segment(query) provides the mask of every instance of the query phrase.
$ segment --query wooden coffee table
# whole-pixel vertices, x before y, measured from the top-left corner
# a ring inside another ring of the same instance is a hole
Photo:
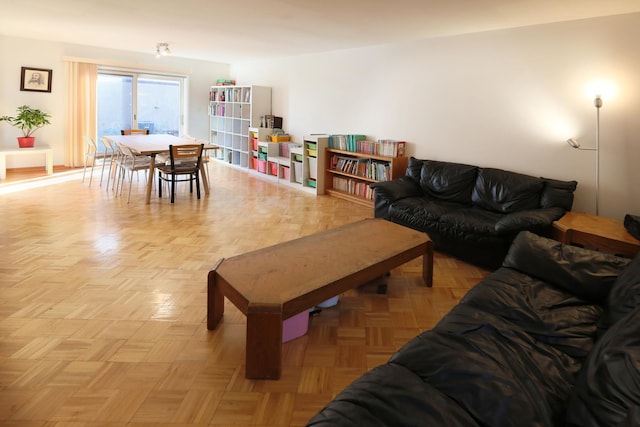
[[[360,286],[385,274],[392,269],[418,257],[423,259],[423,280],[428,287],[432,285],[433,245],[428,235],[381,219],[368,219],[226,259],[220,259],[208,274],[207,328],[214,330],[224,314],[224,297],[228,298],[247,318],[246,355],[246,377],[253,379],[279,379],[281,371],[283,321],[349,289]]]

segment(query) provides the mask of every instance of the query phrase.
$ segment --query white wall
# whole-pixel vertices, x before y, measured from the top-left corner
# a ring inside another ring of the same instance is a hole
[[[607,79],[615,84],[617,92],[613,98],[604,100],[600,125],[600,215],[622,219],[625,213],[640,214],[640,119],[639,81],[640,77],[640,13],[482,33],[267,61],[232,64],[230,75],[239,82],[273,87],[273,114],[284,116],[284,128],[298,140],[307,133],[362,133],[374,138],[389,138],[409,141],[411,154],[417,157],[468,163],[489,167],[497,167],[534,175],[578,181],[574,211],[595,212],[595,152],[571,149],[564,140],[574,136],[585,146],[595,146],[595,110],[592,94],[587,94],[587,88],[594,80]]]
[[[154,54],[140,55],[135,53],[43,41],[9,37],[0,35],[0,115],[15,115],[17,106],[27,104],[39,108],[51,114],[51,125],[36,131],[36,144],[51,145],[54,149],[54,165],[64,165],[65,82],[63,57],[71,57],[91,59],[111,64],[116,63],[157,70],[168,69],[189,71],[187,131],[195,137],[208,138],[209,129],[208,120],[208,96],[209,88],[219,78],[228,78],[229,68],[228,64],[183,59],[174,57],[155,58]],[[42,93],[19,91],[21,66],[49,69],[53,69],[52,93]],[[16,137],[21,135],[20,131],[0,121],[0,147],[17,147]],[[7,159],[7,168],[41,165],[44,161],[38,156],[21,156]]]

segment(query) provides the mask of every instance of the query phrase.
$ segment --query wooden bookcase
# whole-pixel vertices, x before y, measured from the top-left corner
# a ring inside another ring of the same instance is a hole
[[[390,180],[405,175],[408,162],[408,157],[391,157],[341,150],[333,148],[326,148],[325,161],[325,184],[324,193],[368,206],[373,206],[373,190],[369,189],[369,184],[376,182]],[[372,163],[382,168],[386,165],[386,173],[375,176],[370,176],[361,169],[372,170],[366,167]],[[354,170],[351,166],[360,164],[360,170]]]
[[[209,95],[210,139],[211,144],[220,146],[217,159],[242,168],[249,168],[250,157],[249,134],[249,127],[259,127],[261,116],[271,115],[271,88],[251,85],[245,86],[231,85],[211,86]]]

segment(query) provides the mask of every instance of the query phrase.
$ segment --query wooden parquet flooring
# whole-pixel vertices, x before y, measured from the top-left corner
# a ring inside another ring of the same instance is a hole
[[[81,182],[82,170],[57,173],[51,178],[19,181],[27,176],[9,170],[9,180],[0,184],[0,424],[8,426],[251,426],[301,426],[343,388],[367,370],[386,361],[400,346],[423,330],[431,327],[487,272],[435,253],[433,289],[421,285],[419,258],[393,271],[387,281],[388,293],[380,296],[374,283],[341,295],[339,304],[311,318],[308,334],[284,344],[283,376],[279,381],[249,381],[244,376],[245,317],[227,301],[223,320],[214,332],[206,329],[206,274],[217,260],[372,216],[371,209],[326,196],[318,197],[273,184],[224,165],[210,164],[211,195],[198,201],[182,187],[174,204],[154,196],[150,205],[144,205],[144,179],[134,180],[131,203],[93,182],[91,187]]]

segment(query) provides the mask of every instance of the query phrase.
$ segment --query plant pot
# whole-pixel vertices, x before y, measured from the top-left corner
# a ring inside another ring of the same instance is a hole
[[[20,149],[21,148],[29,148],[34,147],[35,137],[17,137]]]

